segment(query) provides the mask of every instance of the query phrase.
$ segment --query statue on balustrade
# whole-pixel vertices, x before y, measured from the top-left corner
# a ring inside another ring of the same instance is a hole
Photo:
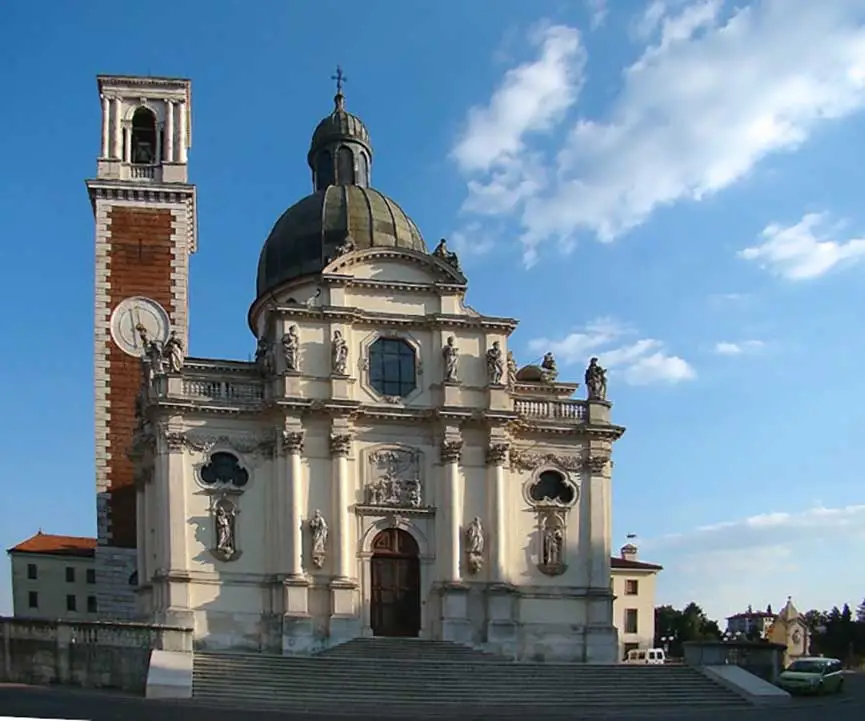
[[[282,340],[285,368],[286,371],[295,372],[299,371],[299,337],[297,325],[290,325],[288,332],[283,335]]]
[[[266,376],[272,375],[274,371],[274,362],[272,349],[272,345],[265,337],[258,339],[255,357],[255,362],[262,374]]]
[[[587,390],[587,399],[591,401],[605,401],[607,394],[607,387],[606,370],[599,365],[597,357],[592,357],[585,373],[585,382]]]
[[[512,390],[516,384],[518,368],[512,351],[508,351],[506,364],[507,366],[507,387]]]
[[[312,518],[309,522],[309,526],[312,534],[312,560],[314,565],[318,568],[322,568],[326,558],[326,545],[328,537],[328,526],[320,511],[316,509]]]
[[[442,238],[434,250],[432,255],[442,260],[452,266],[456,270],[460,271],[460,264],[457,254],[447,248],[446,240]]]
[[[544,381],[550,383],[554,382],[558,376],[557,364],[554,356],[552,352],[547,352],[544,356],[540,366],[542,371]]]
[[[501,385],[503,374],[504,376],[504,358],[501,350],[499,341],[494,341],[491,348],[487,350],[486,356],[487,376],[490,385]]]
[[[184,350],[182,342],[178,337],[176,331],[172,330],[168,339],[163,347],[162,352],[167,363],[169,372],[174,373],[181,373],[184,361]]]
[[[340,375],[346,375],[347,371],[348,353],[348,345],[341,332],[337,329],[334,333],[332,343],[332,369],[335,374]]]

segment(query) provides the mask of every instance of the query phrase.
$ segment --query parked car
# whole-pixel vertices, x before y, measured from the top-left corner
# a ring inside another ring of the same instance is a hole
[[[809,693],[818,694],[842,692],[844,684],[843,663],[838,659],[819,657],[808,657],[795,660],[780,674],[777,683],[781,688],[791,693]]]
[[[664,649],[636,649],[629,651],[624,663],[629,664],[648,664],[652,665],[659,664],[664,664],[666,660]]]

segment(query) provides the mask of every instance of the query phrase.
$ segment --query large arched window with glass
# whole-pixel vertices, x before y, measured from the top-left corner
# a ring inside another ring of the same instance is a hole
[[[403,397],[411,393],[417,386],[416,372],[417,366],[415,350],[407,341],[397,338],[379,338],[369,347],[369,381],[374,390],[385,396]]]

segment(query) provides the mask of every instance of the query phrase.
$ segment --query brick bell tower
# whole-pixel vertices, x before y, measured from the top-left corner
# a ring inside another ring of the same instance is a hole
[[[101,75],[97,79],[101,105],[101,146],[95,178],[86,182],[95,218],[95,453],[98,544],[95,557],[98,611],[105,618],[128,618],[136,616],[137,567],[136,494],[133,466],[128,454],[136,424],[135,401],[140,388],[142,347],[136,327],[143,324],[150,336],[164,341],[174,329],[188,348],[188,257],[197,249],[196,188],[188,182],[187,152],[191,145],[191,84],[187,79]]]

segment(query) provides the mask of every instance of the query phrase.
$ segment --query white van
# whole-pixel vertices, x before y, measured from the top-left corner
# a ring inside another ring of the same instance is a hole
[[[664,649],[635,649],[628,652],[625,662],[627,664],[648,664],[655,665],[664,664],[666,660]]]

